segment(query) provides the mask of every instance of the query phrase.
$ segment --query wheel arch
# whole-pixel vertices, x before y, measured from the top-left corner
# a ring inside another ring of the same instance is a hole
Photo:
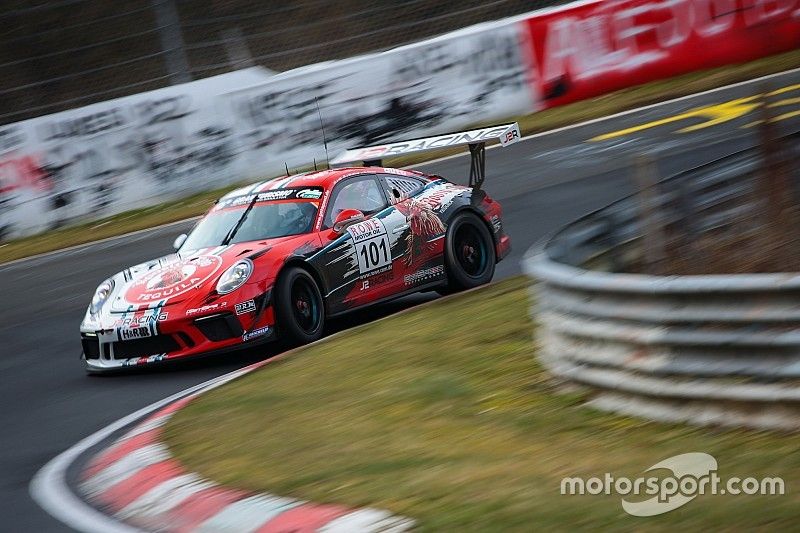
[[[497,252],[498,242],[498,238],[491,224],[487,221],[484,213],[479,209],[472,205],[463,205],[454,211],[447,223],[448,235],[451,223],[456,217],[463,213],[469,213],[475,215],[484,225],[487,229],[492,239],[493,246],[492,246],[496,261],[499,261]]]
[[[297,256],[292,256],[284,263],[275,278],[276,280],[289,268],[298,267],[309,273],[319,288],[321,293],[326,312],[328,312],[328,301],[326,297],[328,292],[328,288],[324,281],[323,277],[315,266],[301,257]]]

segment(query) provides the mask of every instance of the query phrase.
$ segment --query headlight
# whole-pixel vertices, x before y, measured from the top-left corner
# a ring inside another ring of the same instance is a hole
[[[100,285],[96,290],[91,302],[90,309],[92,314],[97,314],[110,295],[114,288],[114,283],[113,279],[109,279],[100,284]]]
[[[253,264],[249,259],[245,259],[238,262],[225,271],[220,278],[217,284],[216,289],[219,294],[226,294],[235,290],[245,283],[250,276],[253,270]]]

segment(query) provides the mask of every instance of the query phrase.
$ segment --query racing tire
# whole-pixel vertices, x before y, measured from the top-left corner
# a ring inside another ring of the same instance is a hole
[[[474,213],[466,212],[457,216],[449,226],[446,238],[445,249],[445,267],[447,275],[447,285],[437,291],[444,295],[465,290],[489,283],[493,278],[496,262],[496,257],[493,238],[486,225]]]
[[[322,337],[325,322],[325,311],[323,298],[315,280],[305,269],[297,267],[290,267],[280,275],[276,284],[274,308],[276,316],[276,324],[279,337],[291,344],[305,344],[315,341]]]

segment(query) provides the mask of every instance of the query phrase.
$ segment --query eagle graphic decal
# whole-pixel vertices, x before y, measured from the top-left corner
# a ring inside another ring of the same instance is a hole
[[[406,237],[408,253],[404,262],[409,266],[413,264],[415,260],[434,248],[434,246],[430,241],[444,233],[446,229],[445,225],[432,209],[424,201],[412,200],[410,202],[397,204],[398,211],[404,214],[409,225],[410,232]]]

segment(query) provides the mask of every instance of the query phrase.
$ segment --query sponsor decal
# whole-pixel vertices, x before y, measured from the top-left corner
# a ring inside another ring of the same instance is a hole
[[[374,218],[351,225],[347,229],[353,240],[359,271],[362,275],[378,269],[391,268],[392,259],[391,252],[391,246],[385,224],[379,219]]]
[[[426,281],[430,281],[445,274],[443,266],[439,265],[437,266],[423,269],[413,273],[404,275],[404,283],[407,285],[411,285]]]
[[[501,144],[506,145],[510,143],[514,142],[520,138],[520,132],[516,129],[512,129],[504,134],[501,138]]]
[[[167,359],[167,354],[158,354],[145,357],[131,358],[125,360],[121,365],[126,367],[135,366],[158,362]]]
[[[384,168],[383,170],[385,173],[398,175],[403,176],[407,176],[408,174],[407,172],[400,169],[393,168],[389,167],[390,168]]]
[[[250,204],[254,199],[258,202],[288,199],[287,198],[295,191],[287,189],[281,189],[262,193],[245,195],[221,200],[216,204],[216,209],[241,206]]]
[[[299,199],[319,199],[322,195],[322,190],[318,189],[304,189],[297,192],[296,197]]]
[[[379,219],[370,219],[352,225],[347,228],[347,230],[353,238],[354,243],[360,242],[387,233],[383,222]]]
[[[119,331],[119,338],[123,341],[143,338],[152,336],[151,328],[145,327],[136,327],[134,328],[121,328]]]
[[[269,333],[270,329],[269,325],[264,327],[259,328],[247,333],[243,334],[242,339],[244,343],[252,339],[263,336]]]
[[[420,151],[466,144],[485,142],[496,139],[500,140],[501,144],[505,145],[519,138],[518,127],[515,123],[497,126],[431,137],[347,151],[330,163],[335,164],[376,159],[388,156],[406,154]]]
[[[394,279],[394,275],[391,269],[391,264],[388,268],[382,269],[382,272],[371,273],[361,276],[361,286],[360,290],[367,290],[372,287],[390,282]]]
[[[132,304],[140,304],[173,298],[201,285],[217,272],[222,264],[222,259],[217,256],[205,255],[192,258],[171,264],[165,268],[148,272],[132,283],[125,293],[125,299]]]
[[[374,279],[379,275],[387,272],[391,272],[392,268],[391,264],[384,267],[380,268],[359,276],[359,279],[368,279],[366,278]]]
[[[255,198],[257,202],[262,202],[293,199],[318,199],[322,197],[324,189],[315,187],[313,188],[292,188],[278,189],[228,198],[224,198],[217,203],[214,209],[220,209],[245,205],[251,203]]]
[[[217,303],[205,305],[201,307],[197,308],[188,309],[186,312],[186,316],[191,316],[197,314],[215,310],[219,308],[223,308],[227,307],[227,302],[223,302],[221,303]]]
[[[115,323],[115,327],[126,327],[135,326],[141,324],[148,324],[159,321],[164,321],[168,319],[168,312],[162,312],[157,315],[153,313],[147,313],[142,316],[118,319]]]
[[[502,222],[499,216],[497,215],[492,215],[491,218],[491,222],[495,233],[499,233],[501,231],[502,227]]]
[[[294,191],[292,190],[276,190],[274,191],[270,191],[259,193],[257,199],[258,202],[274,200],[281,200],[286,199],[291,196]]]
[[[235,307],[235,311],[237,315],[254,312],[256,311],[256,307],[254,299],[250,299],[250,300],[236,304]]]

